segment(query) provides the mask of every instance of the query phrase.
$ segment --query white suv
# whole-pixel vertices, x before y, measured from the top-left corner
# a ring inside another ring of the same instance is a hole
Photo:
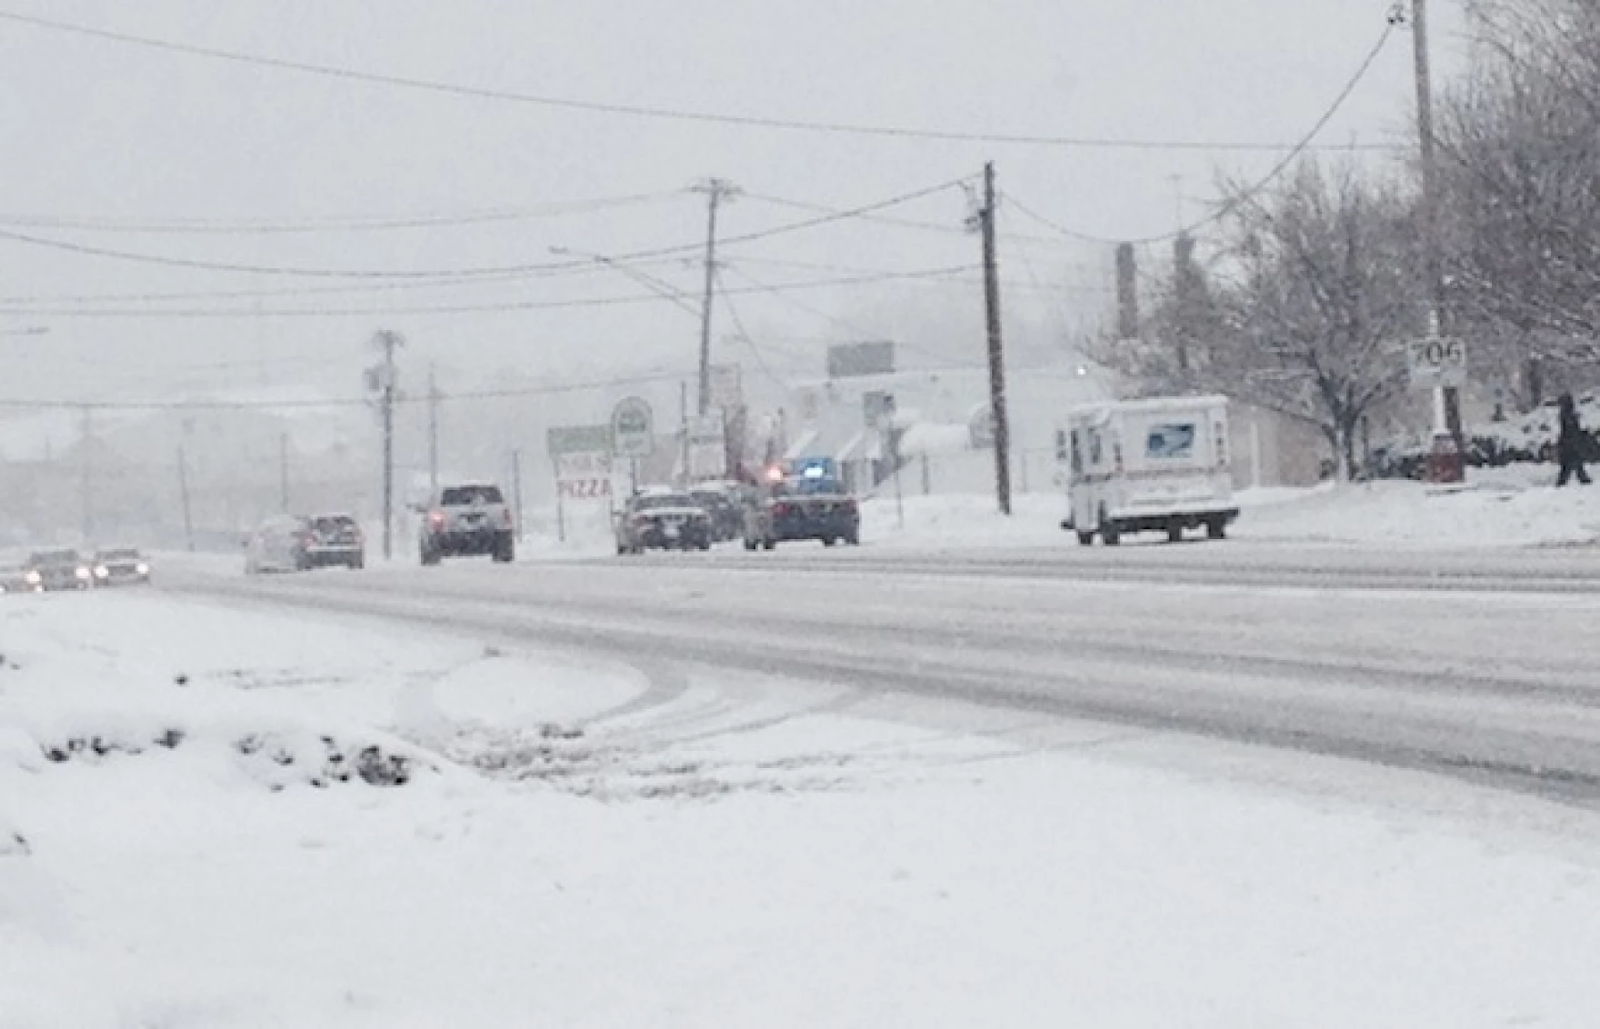
[[[496,563],[509,563],[515,558],[515,525],[513,515],[500,488],[491,484],[461,484],[441,488],[425,506],[420,536],[420,557],[422,565],[436,565],[445,557],[490,555]]]

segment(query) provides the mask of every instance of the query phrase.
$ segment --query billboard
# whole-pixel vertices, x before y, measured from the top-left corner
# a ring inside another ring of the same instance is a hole
[[[846,378],[890,374],[895,371],[895,345],[891,342],[869,342],[829,346],[827,354],[827,374],[829,378]]]

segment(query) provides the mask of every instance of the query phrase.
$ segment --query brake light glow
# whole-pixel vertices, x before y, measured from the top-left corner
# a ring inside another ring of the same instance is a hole
[[[445,517],[442,511],[435,510],[431,512],[429,518],[430,522],[435,528],[442,527],[445,522]]]

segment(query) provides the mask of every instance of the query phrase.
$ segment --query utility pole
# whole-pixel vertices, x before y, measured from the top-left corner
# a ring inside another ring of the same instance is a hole
[[[522,471],[522,452],[519,448],[512,451],[512,486],[516,537],[519,542],[524,538]]]
[[[717,218],[721,204],[736,195],[738,189],[727,181],[715,178],[695,188],[697,192],[705,193],[708,198],[708,228],[705,259],[705,273],[704,294],[701,312],[701,334],[699,358],[699,379],[697,413],[702,416],[708,414],[711,404],[711,344],[714,294],[716,281]]]
[[[688,383],[683,381],[680,385],[680,484],[687,484],[689,480],[689,422]]]
[[[431,492],[437,492],[439,484],[439,406],[442,396],[437,387],[435,366],[430,365],[428,384],[429,480]]]
[[[287,514],[290,509],[290,487],[289,440],[287,432],[282,432],[279,438],[280,503],[283,513]]]
[[[177,468],[186,546],[187,550],[192,553],[195,549],[190,491],[188,480],[186,450],[184,444],[180,443],[177,452]]]
[[[404,344],[404,339],[399,333],[389,330],[380,330],[373,338],[373,343],[383,354],[381,362],[367,373],[368,386],[377,396],[382,426],[383,448],[382,501],[383,535],[383,553],[386,560],[393,557],[394,444],[394,408],[397,395],[396,351]]]
[[[1431,80],[1431,68],[1427,0],[1412,0],[1411,7],[1422,188],[1422,202],[1424,226],[1425,264],[1431,303],[1429,335],[1436,338],[1448,333],[1447,301],[1443,260]],[[1454,386],[1434,390],[1434,417],[1435,435],[1448,434],[1454,443],[1455,459],[1440,474],[1442,481],[1457,482],[1462,478],[1461,457],[1463,451],[1459,391]]]
[[[94,513],[92,495],[93,467],[91,449],[92,423],[92,408],[88,405],[82,405],[80,409],[81,420],[80,441],[82,521],[81,528],[84,546],[91,546],[94,534]]]
[[[1010,438],[1004,370],[996,237],[996,200],[994,163],[989,161],[984,167],[984,195],[978,218],[983,247],[984,282],[991,409],[994,426],[994,445],[996,465],[996,491],[999,510],[1002,515],[1010,516],[1012,512],[1009,458],[1010,454]]]

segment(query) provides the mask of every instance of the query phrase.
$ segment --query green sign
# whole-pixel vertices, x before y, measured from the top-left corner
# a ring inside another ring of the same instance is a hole
[[[603,425],[552,427],[547,430],[547,449],[552,458],[575,453],[610,452],[612,445],[611,426]]]

